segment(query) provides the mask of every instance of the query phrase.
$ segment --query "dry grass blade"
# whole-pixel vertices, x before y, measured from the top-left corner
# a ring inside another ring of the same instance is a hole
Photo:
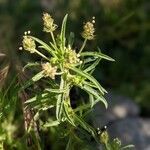
[[[2,69],[0,71],[0,90],[2,88],[6,80],[8,73],[9,69],[9,65],[6,66]]]

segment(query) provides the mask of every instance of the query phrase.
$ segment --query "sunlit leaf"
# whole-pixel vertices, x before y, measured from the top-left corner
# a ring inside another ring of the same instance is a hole
[[[43,48],[53,56],[55,56],[54,50],[47,44],[41,40],[35,37],[31,36],[28,37],[30,37],[37,42],[43,46],[42,48]]]
[[[36,62],[34,63],[28,62],[30,63],[28,63],[23,67],[23,71],[25,71],[25,69],[36,66],[39,66],[40,64]]]
[[[133,149],[134,148],[136,147],[133,145],[129,145],[122,147],[121,150],[132,150],[130,149],[134,150]]]
[[[38,73],[25,83],[23,83],[25,84],[21,86],[20,90],[22,90],[30,86],[45,76],[44,75],[43,72],[45,71],[42,71]]]
[[[114,59],[102,53],[98,52],[82,52],[80,55],[84,57],[85,56],[90,56],[102,58],[110,61],[116,61]]]
[[[85,72],[89,72],[90,70],[90,74],[94,71],[96,67],[99,63],[101,59],[102,58],[99,58],[87,68],[83,71]]]
[[[68,45],[72,47],[73,45],[75,36],[73,32],[70,32],[70,34],[68,40]]]
[[[63,95],[65,94],[61,93],[63,94],[59,94],[57,99],[56,106],[56,118],[60,120],[61,120],[62,111],[63,107],[64,97]],[[63,78],[61,78],[60,89],[61,91],[64,87],[62,86],[64,86],[64,82]]]
[[[44,90],[52,93],[54,93],[61,94],[65,92],[65,89],[52,89],[48,88]]]
[[[66,25],[68,14],[66,14],[63,20],[61,30],[60,38],[62,46],[62,50],[65,46],[66,40],[65,35],[66,29]]]
[[[68,108],[67,104],[65,103],[64,102],[63,109],[64,107],[64,112],[65,116],[70,123],[74,126],[76,126],[73,119],[73,114],[69,114],[69,110],[72,108]]]
[[[84,85],[82,88],[82,89],[96,97],[96,99],[104,103],[104,104],[107,109],[108,105],[107,102],[103,96],[98,93],[99,92],[87,85]],[[91,105],[93,106],[94,104],[94,98]]]
[[[94,137],[96,141],[98,141],[96,132],[95,132],[94,128],[93,128],[89,125],[80,117],[76,115],[74,115],[74,117],[77,123],[84,129],[88,132]]]
[[[51,120],[47,122],[43,125],[43,127],[47,128],[50,127],[57,126],[61,123],[57,120],[53,121],[54,120]]]
[[[87,73],[82,71],[82,70],[79,69],[74,67],[69,67],[69,69],[73,71],[86,78],[92,82],[94,85],[95,83],[95,85],[99,90],[103,95],[105,91],[106,94],[107,92],[99,83],[94,77]]]
[[[39,95],[38,95],[36,96],[35,96],[25,101],[27,102],[25,102],[26,104],[34,102],[38,99],[39,99]],[[49,93],[44,93],[40,95],[40,100],[44,99],[48,94]]]

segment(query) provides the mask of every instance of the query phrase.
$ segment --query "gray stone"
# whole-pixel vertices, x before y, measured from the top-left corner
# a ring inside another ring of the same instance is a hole
[[[140,111],[138,105],[135,104],[132,100],[127,97],[115,94],[113,92],[109,92],[106,96],[106,99],[108,103],[108,109],[106,110],[104,106],[100,103],[97,104],[94,108],[93,112],[94,124],[97,125],[101,124],[102,126],[108,123],[109,122],[113,121],[117,119],[121,119],[127,117],[129,117],[138,116]],[[98,119],[95,118],[99,117],[98,118]]]
[[[127,118],[114,122],[108,127],[108,131],[112,138],[118,137],[122,142],[123,145],[131,144],[135,145],[135,149],[138,150],[150,150],[150,119],[143,119],[138,117],[136,118]]]
[[[127,145],[131,144],[135,145],[135,150],[150,150],[150,119],[141,118],[139,117],[139,113],[140,111],[138,106],[130,99],[124,96],[122,96],[112,93],[114,92],[109,92],[106,97],[109,106],[107,110],[105,109],[103,105],[99,104],[96,105],[93,111],[92,116],[93,123],[96,128],[98,127],[100,128],[105,125],[107,125],[109,129],[107,129],[109,133],[111,138],[118,138],[122,141],[122,145]]]

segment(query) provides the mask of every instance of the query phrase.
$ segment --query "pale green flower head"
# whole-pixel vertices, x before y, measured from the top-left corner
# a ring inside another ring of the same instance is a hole
[[[23,46],[23,47],[25,50],[31,52],[29,53],[34,53],[36,48],[36,45],[34,40],[30,37],[26,35],[24,36],[23,37],[23,42],[22,40]]]
[[[93,40],[94,38],[95,29],[94,26],[95,21],[91,21],[93,22],[87,22],[83,27],[83,31],[81,35],[82,35],[82,37],[88,40]]]
[[[44,29],[42,29],[46,32],[54,32],[52,31],[56,30],[57,26],[58,25],[54,24],[54,20],[48,13],[44,13],[43,15],[43,19],[42,17],[44,24]]]
[[[45,77],[49,77],[53,79],[55,79],[55,76],[57,71],[57,67],[55,66],[53,67],[50,63],[46,62],[48,63],[43,63],[42,66],[42,68],[44,72]]]
[[[75,64],[79,62],[80,60],[78,57],[77,53],[76,53],[74,49],[73,51],[69,45],[67,49],[66,47],[66,53],[68,61],[68,63],[73,64]]]

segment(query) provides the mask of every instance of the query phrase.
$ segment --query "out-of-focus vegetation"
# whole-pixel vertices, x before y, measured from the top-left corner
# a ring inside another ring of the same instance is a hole
[[[83,20],[87,20],[90,16],[95,16],[97,21],[96,24],[96,32],[98,36],[96,36],[96,43],[87,45],[94,51],[93,47],[96,45],[101,45],[101,48],[118,61],[110,65],[104,63],[103,65],[101,73],[99,73],[99,68],[95,73],[99,79],[101,79],[108,88],[112,88],[133,97],[140,105],[143,108],[149,109],[150,103],[149,99],[150,93],[150,84],[149,86],[150,78],[150,47],[149,43],[150,21],[149,17],[150,11],[150,2],[147,0],[88,0],[90,1],[82,0],[62,0],[64,1],[56,0],[49,1],[47,0],[36,1],[24,0],[21,1],[17,0],[0,0],[0,51],[6,54],[6,58],[2,61],[1,69],[5,67],[11,63],[11,67],[12,71],[17,62],[19,62],[17,52],[20,35],[27,29],[32,29],[33,35],[35,32],[41,36],[43,36],[39,28],[41,28],[40,21],[41,12],[48,11],[53,14],[58,21],[58,23],[63,14],[68,13],[70,14],[70,20],[72,20],[72,24],[69,26],[77,33],[81,32],[82,22]],[[79,35],[75,45],[80,45],[81,42],[80,35]],[[29,59],[29,56],[22,56],[21,59]]]

